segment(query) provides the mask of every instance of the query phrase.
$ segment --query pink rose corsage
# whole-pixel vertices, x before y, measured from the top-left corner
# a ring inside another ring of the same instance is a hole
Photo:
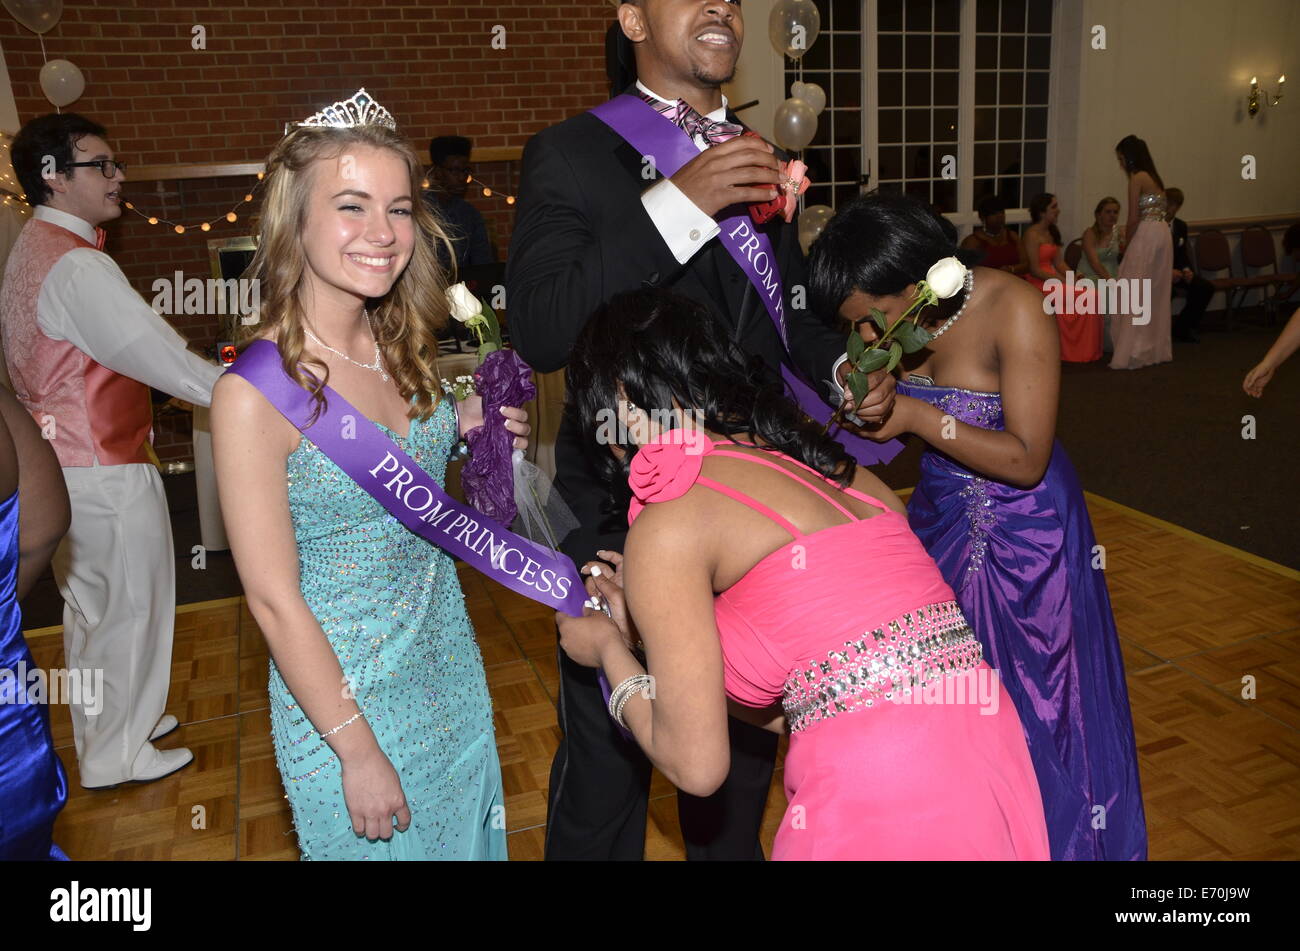
[[[713,448],[713,441],[702,432],[692,429],[674,429],[665,431],[655,440],[641,447],[632,459],[628,479],[633,495],[629,508],[630,525],[647,503],[673,500],[683,495],[693,486],[701,471],[703,459]]]

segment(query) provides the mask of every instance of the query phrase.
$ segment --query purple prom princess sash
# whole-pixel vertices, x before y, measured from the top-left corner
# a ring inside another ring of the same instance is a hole
[[[592,109],[590,113],[603,122],[644,156],[653,156],[655,168],[668,178],[701,154],[692,139],[673,122],[639,97],[623,94]],[[788,355],[789,343],[784,309],[785,296],[776,256],[770,240],[746,214],[719,219],[719,239],[756,290],[775,325]],[[901,450],[903,445],[896,440],[876,444],[840,428],[836,436],[854,458],[865,465],[890,462]],[[825,425],[834,412],[791,366],[782,363],[782,374],[801,408],[807,415]]]
[[[328,403],[314,422],[310,422],[314,406],[309,393],[285,373],[277,346],[267,339],[251,343],[229,370],[247,380],[324,454],[410,531],[464,561],[483,574],[515,592],[572,616],[581,617],[587,596],[581,576],[570,559],[511,532],[446,494],[438,483],[377,426],[327,385],[323,391]]]

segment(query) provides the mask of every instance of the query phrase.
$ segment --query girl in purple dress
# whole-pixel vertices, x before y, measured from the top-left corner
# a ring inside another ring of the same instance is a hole
[[[1055,319],[1044,311],[1042,295],[1024,281],[994,269],[976,267],[967,273],[964,290],[922,313],[921,323],[934,337],[899,385],[893,414],[867,435],[879,441],[912,432],[930,444],[908,509],[909,523],[934,558],[984,647],[984,656],[1001,674],[1021,718],[1042,793],[1053,859],[1146,859],[1145,821],[1123,665],[1104,575],[1104,553],[1097,545],[1075,471],[1054,435],[1059,383],[1059,345]],[[825,313],[837,312],[870,341],[876,336],[869,312],[878,307],[891,324],[909,307],[916,286],[935,262],[959,253],[928,209],[912,199],[868,194],[842,209],[813,247],[810,264],[814,307]]]

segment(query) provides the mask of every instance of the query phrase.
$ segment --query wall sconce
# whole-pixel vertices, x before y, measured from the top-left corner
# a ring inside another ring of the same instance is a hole
[[[1282,99],[1285,81],[1285,74],[1278,77],[1278,84],[1275,96],[1270,96],[1266,90],[1260,89],[1257,77],[1252,77],[1250,84],[1250,91],[1248,97],[1248,113],[1252,118],[1259,112],[1261,103],[1261,95],[1264,105],[1274,106],[1278,105]]]

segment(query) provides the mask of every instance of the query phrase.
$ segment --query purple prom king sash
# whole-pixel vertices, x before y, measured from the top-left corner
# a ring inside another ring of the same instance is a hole
[[[437,482],[376,425],[328,386],[323,389],[328,403],[315,421],[309,423],[314,407],[309,393],[285,373],[277,346],[269,340],[259,340],[247,346],[229,372],[240,375],[261,392],[273,406],[350,477],[410,531],[464,561],[483,574],[515,592],[570,615],[580,618],[587,595],[580,575],[570,558],[515,534],[446,494]]]
[[[639,97],[624,93],[590,110],[591,114],[607,125],[644,156],[653,156],[655,168],[668,178],[701,154],[692,139],[673,122]],[[788,355],[789,345],[784,308],[785,296],[774,250],[768,236],[744,213],[718,220],[721,231],[718,238],[757,291],[777,329]],[[865,465],[890,462],[901,450],[903,445],[896,440],[876,444],[840,428],[836,436],[854,458]],[[783,363],[782,374],[802,410],[816,421],[826,424],[834,412],[791,366]]]

